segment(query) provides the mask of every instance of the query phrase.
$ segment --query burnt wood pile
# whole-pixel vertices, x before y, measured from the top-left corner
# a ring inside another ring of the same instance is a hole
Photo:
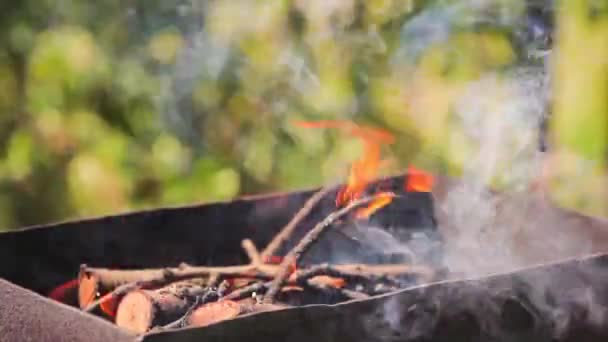
[[[440,208],[451,188],[460,183],[439,177],[433,193],[402,191],[408,175],[374,182],[365,196],[338,210],[334,202],[338,188],[239,199],[231,202],[149,211],[31,228],[0,234],[0,276],[9,282],[0,281],[0,341],[135,341],[263,340],[378,341],[600,341],[608,337],[608,284],[606,256],[586,254],[605,251],[608,244],[607,221],[561,210],[532,198],[520,228],[524,237],[545,234],[546,241],[553,238],[547,231],[590,237],[566,256],[582,258],[562,261],[563,251],[540,253],[531,245],[521,265],[551,263],[513,272],[470,280],[453,279],[445,269],[444,247],[459,231]],[[438,242],[438,249],[427,255],[387,254],[369,247],[364,239],[356,236],[357,225],[377,227],[390,227],[395,235],[425,232]],[[361,220],[356,211],[378,199],[374,194],[392,192],[392,202]],[[495,204],[502,209],[522,199],[501,197]],[[505,209],[494,217],[498,221],[512,215]]]

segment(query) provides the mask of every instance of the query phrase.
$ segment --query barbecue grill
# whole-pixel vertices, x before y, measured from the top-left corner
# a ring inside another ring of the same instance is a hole
[[[45,298],[52,289],[74,278],[79,265],[115,268],[150,268],[185,263],[195,265],[227,265],[243,263],[248,258],[240,247],[241,239],[248,238],[260,246],[267,243],[315,191],[247,197],[227,202],[175,208],[167,208],[28,228],[0,234],[0,334],[1,341],[294,341],[604,341],[608,336],[608,261],[608,256],[600,254],[608,248],[608,221],[557,208],[532,194],[520,197],[492,192],[496,213],[492,223],[498,225],[513,220],[514,210],[526,204],[517,221],[519,258],[512,271],[464,279],[454,275],[429,283],[415,284],[405,289],[361,300],[353,300],[334,305],[320,304],[245,315],[205,327],[150,332],[144,335],[136,335],[72,306],[78,306],[75,291],[65,294],[65,304]],[[435,232],[440,236],[440,249],[429,262],[438,268],[445,266],[451,239],[457,238],[463,228],[452,223],[444,205],[450,190],[461,185],[462,181],[438,177],[433,193],[408,193],[376,213],[372,219],[377,226],[398,226],[403,230]],[[333,233],[326,235],[309,258],[323,260],[352,245],[346,234]],[[334,190],[298,227],[299,237],[333,210]],[[384,189],[403,183],[405,175],[376,181],[372,186]],[[569,246],[543,250],[540,246],[554,246],[551,241],[571,235],[577,237]]]

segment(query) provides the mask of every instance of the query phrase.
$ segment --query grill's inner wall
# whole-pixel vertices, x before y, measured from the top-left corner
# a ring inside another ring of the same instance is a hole
[[[246,262],[245,254],[241,250],[240,243],[243,238],[251,238],[261,249],[302,205],[312,192],[306,191],[294,193],[236,200],[231,202],[172,209],[163,209],[54,225],[0,234],[0,277],[45,295],[51,288],[76,277],[79,265],[83,263],[98,267],[133,268],[175,266],[182,262],[201,265],[226,265]],[[423,193],[410,193],[385,211],[380,221],[408,221],[410,225],[433,224],[432,215],[433,210],[431,196]],[[302,224],[299,232],[295,235],[296,239],[325,215],[335,209],[335,192],[328,195]],[[403,176],[384,180],[374,185],[386,190],[402,188]],[[349,247],[335,242],[340,239],[339,233],[321,241],[321,245],[331,243],[315,250],[320,251]],[[323,259],[323,255],[316,254],[310,258]]]

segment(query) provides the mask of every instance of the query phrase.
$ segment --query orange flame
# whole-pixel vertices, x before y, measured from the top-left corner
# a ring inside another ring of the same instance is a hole
[[[314,283],[321,285],[327,286],[332,288],[339,289],[343,288],[347,285],[345,279],[341,278],[324,275],[319,275],[321,276],[316,276],[310,279],[311,282]]]
[[[351,167],[346,187],[339,192],[335,202],[339,206],[343,206],[361,197],[365,189],[371,180],[377,175],[380,162],[380,147],[378,144],[368,141],[364,141],[364,153],[361,159],[355,161]]]
[[[362,157],[354,162],[351,167],[347,181],[347,185],[339,191],[336,200],[336,205],[341,207],[361,197],[367,186],[378,174],[381,162],[380,156],[381,148],[381,144],[392,144],[395,140],[392,134],[376,128],[366,127],[362,127],[348,121],[332,120],[324,120],[315,122],[306,122],[298,121],[295,125],[308,128],[335,128],[345,130],[351,135],[361,139],[364,144],[364,149]],[[372,202],[369,206],[375,209],[366,208],[370,214],[364,217],[366,217],[391,201],[392,197],[383,196],[382,198]]]
[[[304,121],[296,121],[295,124],[301,127],[310,128],[335,128],[344,130],[348,132],[352,135],[366,140],[373,141],[384,144],[391,144],[395,142],[394,136],[388,132],[375,128],[358,126],[357,124],[348,121],[340,120],[322,120],[314,122]]]
[[[373,213],[391,203],[392,199],[394,198],[395,194],[390,192],[383,192],[373,196],[375,197],[370,203],[367,207],[358,210],[355,215],[356,218],[361,219],[369,218]]]
[[[429,173],[425,171],[416,168],[412,166],[409,166],[406,180],[405,189],[408,192],[431,192],[433,187],[434,181],[433,176]]]

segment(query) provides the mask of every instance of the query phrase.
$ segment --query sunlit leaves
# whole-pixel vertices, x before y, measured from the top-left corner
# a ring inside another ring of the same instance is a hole
[[[188,167],[192,158],[191,153],[184,145],[174,137],[167,134],[161,134],[155,141],[152,146],[152,156],[158,175],[165,179],[179,177]]]
[[[97,76],[104,70],[105,65],[105,61],[102,53],[97,46],[93,36],[88,32],[81,28],[73,27],[63,27],[41,33],[37,38],[37,42],[36,47],[32,53],[30,65],[30,75],[32,81],[49,82],[66,82],[70,85],[74,86],[78,86],[81,81]]]
[[[518,158],[528,158],[529,151],[512,138],[517,136],[529,142],[529,130],[512,122],[532,122],[512,116],[521,95],[508,90],[509,72],[521,54],[513,40],[523,19],[525,2],[504,0],[478,1],[371,0],[367,1],[246,0],[195,2],[152,1],[144,3],[103,0],[60,7],[51,2],[23,4],[0,36],[0,44],[9,48],[0,52],[0,226],[30,224],[71,215],[91,215],[136,208],[228,199],[243,193],[302,188],[346,179],[349,165],[360,153],[360,143],[335,132],[296,129],[292,120],[343,119],[383,126],[396,134],[397,142],[389,150],[393,163],[385,169],[396,173],[410,163],[456,175],[481,164],[477,173],[491,184],[511,188],[515,179],[520,187],[535,173],[518,165]],[[606,180],[605,158],[608,135],[608,54],[607,50],[608,20],[598,4],[593,17],[587,17],[586,1],[562,1],[554,69],[556,78],[551,145],[557,153],[552,195],[564,205],[599,212]],[[476,130],[491,130],[491,122],[507,122],[499,140],[480,140]],[[16,215],[20,209],[10,203],[18,199],[24,208],[48,207],[47,203],[68,203],[57,210],[29,210],[31,215]],[[21,198],[13,189],[26,183],[36,195]],[[504,153],[486,168],[482,154]],[[471,90],[471,85],[489,78],[494,81]],[[500,142],[488,150],[487,141]]]
[[[167,30],[154,35],[148,44],[148,50],[153,59],[163,64],[168,64],[174,62],[177,54],[184,44],[182,36],[178,32],[171,30]]]
[[[556,57],[556,82],[554,134],[559,144],[572,149],[586,158],[600,162],[607,162],[608,128],[608,42],[608,17],[604,16],[593,20],[586,10],[585,0],[579,2],[563,2],[560,19],[563,26],[559,32],[558,49],[560,53]]]
[[[82,215],[97,215],[124,210],[128,208],[128,200],[127,185],[123,177],[115,165],[109,162],[103,160],[90,153],[82,153],[73,158],[68,167],[66,174],[72,206]]]
[[[273,132],[268,129],[260,128],[262,129],[255,130],[243,147],[244,153],[243,152],[244,158],[243,164],[245,168],[253,177],[262,182],[270,180],[271,173],[273,169],[274,162],[274,149],[277,142]]]
[[[561,8],[559,19],[562,26],[559,32],[555,68],[556,79],[554,120],[551,125],[556,153],[553,159],[551,176],[552,180],[551,192],[559,203],[569,207],[582,208],[591,213],[603,215],[608,211],[608,175],[606,168],[608,161],[608,46],[606,38],[608,34],[608,18],[605,14],[595,17],[589,15],[588,2],[584,1],[560,2]]]
[[[2,123],[5,118],[12,114],[10,113],[15,110],[16,102],[17,85],[15,77],[12,69],[7,65],[0,65],[0,123]],[[3,61],[2,57],[0,57],[0,61]]]
[[[22,180],[32,172],[32,167],[34,166],[35,150],[34,144],[31,136],[26,133],[25,131],[19,130],[12,135],[7,148],[7,156],[5,161],[5,165],[8,176],[16,180]]]
[[[29,59],[28,72],[27,92],[29,101],[28,106],[34,113],[51,108],[60,109],[67,105],[66,101],[73,102],[75,98],[82,96],[96,83],[100,81],[108,70],[108,65],[103,53],[97,45],[92,35],[84,29],[76,27],[61,27],[40,33],[36,39],[36,45]]]
[[[224,165],[211,157],[197,159],[188,173],[183,174],[178,178],[168,179],[164,185],[165,189],[163,192],[162,199],[164,203],[173,204],[182,204],[194,202],[225,200],[232,198],[240,192],[240,175],[233,168]]]

